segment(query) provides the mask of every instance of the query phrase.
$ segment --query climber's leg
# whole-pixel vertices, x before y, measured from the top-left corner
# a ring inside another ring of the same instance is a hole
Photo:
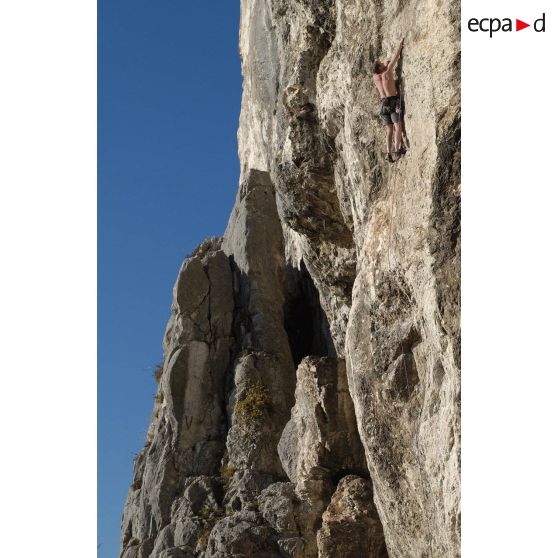
[[[385,126],[386,132],[386,142],[387,152],[388,154],[392,152],[393,140],[393,124],[390,123]]]

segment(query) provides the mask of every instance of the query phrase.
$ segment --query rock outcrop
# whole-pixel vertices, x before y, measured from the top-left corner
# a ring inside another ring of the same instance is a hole
[[[384,558],[388,556],[384,540],[383,529],[373,502],[373,492],[371,482],[367,480],[349,474],[340,481],[323,516],[323,524],[317,534],[317,539],[319,555],[324,558]]]
[[[134,476],[123,515],[121,558],[341,557],[444,558],[460,556],[460,16],[459,3],[442,0],[241,0],[240,44],[244,86],[239,132],[240,188],[224,238],[205,241],[183,264],[174,289],[171,318],[163,342],[164,362],[158,374],[158,390],[146,444],[134,462]],[[378,99],[372,80],[372,60],[385,58],[405,38],[397,83],[404,97],[407,154],[391,166],[382,160],[384,132],[376,116]]]

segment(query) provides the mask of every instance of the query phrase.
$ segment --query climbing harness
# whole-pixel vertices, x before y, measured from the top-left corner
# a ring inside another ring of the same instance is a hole
[[[396,107],[396,111],[398,114],[402,114],[403,110],[402,109],[402,96],[401,91],[398,98],[397,106]]]

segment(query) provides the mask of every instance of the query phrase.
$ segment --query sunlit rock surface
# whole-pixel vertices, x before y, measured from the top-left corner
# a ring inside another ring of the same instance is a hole
[[[153,416],[145,446],[138,455],[122,522],[122,558],[247,557],[286,557],[446,558],[460,556],[460,53],[460,3],[447,0],[242,0],[240,37],[244,90],[238,137],[241,177],[236,203],[223,239],[208,239],[184,262],[176,283]],[[372,81],[372,60],[385,59],[405,37],[398,77],[404,95],[407,154],[392,166],[383,161],[384,132],[377,116],[379,98]]]

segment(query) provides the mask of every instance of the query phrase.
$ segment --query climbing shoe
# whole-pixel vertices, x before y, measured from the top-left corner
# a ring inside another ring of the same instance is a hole
[[[384,160],[388,162],[393,163],[395,161],[391,153],[385,153],[384,156]]]
[[[395,152],[398,156],[399,157],[403,156],[406,154],[407,150],[404,145],[400,145],[402,146]]]

